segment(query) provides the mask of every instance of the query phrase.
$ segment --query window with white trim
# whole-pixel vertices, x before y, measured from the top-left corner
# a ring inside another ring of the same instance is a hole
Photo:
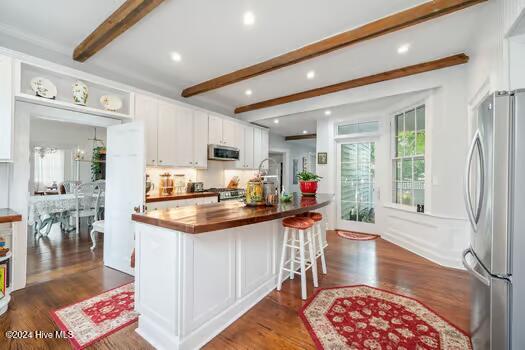
[[[394,116],[392,123],[392,143],[393,147],[392,162],[392,202],[398,204],[410,206],[424,205],[425,197],[425,104],[407,110]]]

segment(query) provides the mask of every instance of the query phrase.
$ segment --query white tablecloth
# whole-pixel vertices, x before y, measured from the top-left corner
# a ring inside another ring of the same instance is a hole
[[[29,200],[28,225],[33,225],[38,218],[58,213],[74,210],[77,208],[77,197],[73,194],[64,194],[60,195],[38,196],[31,196]],[[94,208],[96,203],[96,196],[92,196],[88,197],[78,197],[80,208]],[[101,200],[101,207],[105,206],[103,198]]]

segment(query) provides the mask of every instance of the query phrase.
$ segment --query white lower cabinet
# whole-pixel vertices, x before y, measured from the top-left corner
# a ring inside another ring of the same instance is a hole
[[[277,276],[277,264],[280,258],[278,246],[281,227],[281,219],[251,225],[198,234],[190,234],[145,224],[135,223],[137,269],[135,280],[137,293],[136,308],[140,315],[137,332],[158,349],[177,349],[182,350],[199,349],[257,303],[275,288]]]

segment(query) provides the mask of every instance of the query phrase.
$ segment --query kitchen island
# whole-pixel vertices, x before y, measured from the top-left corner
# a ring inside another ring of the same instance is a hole
[[[315,197],[304,197],[294,194],[291,202],[269,207],[245,207],[243,203],[234,201],[153,211],[142,214],[132,214],[135,225],[136,264],[135,277],[136,309],[140,314],[137,332],[158,349],[198,349],[237,319],[276,287],[282,235],[281,219],[298,214],[323,208],[332,201],[333,195],[319,194]]]

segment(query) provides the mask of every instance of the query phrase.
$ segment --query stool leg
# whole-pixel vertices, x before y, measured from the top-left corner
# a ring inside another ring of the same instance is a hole
[[[301,269],[300,267],[301,277],[301,292],[302,298],[304,301],[307,297],[306,282],[305,261],[305,243],[304,230],[299,230],[300,253],[300,263]]]
[[[313,227],[309,229],[308,228],[307,232],[309,243],[309,254],[310,262],[312,266],[312,270],[313,280],[314,287],[318,287],[318,277],[317,270],[316,253],[314,240],[313,235]]]
[[[286,246],[288,239],[288,234],[289,230],[286,226],[284,234],[284,238],[282,248],[282,252],[278,277],[277,286],[277,290],[281,290],[283,273],[284,264],[286,256]]]
[[[321,223],[320,222],[316,224],[318,232],[317,239],[318,237],[318,242],[320,254],[322,268],[322,272],[323,274],[327,274],[326,262],[325,260],[324,249],[324,245],[322,235]]]
[[[292,235],[291,244],[292,246],[290,254],[291,258],[290,263],[290,279],[294,280],[295,272],[295,263],[294,261],[296,257],[297,252],[295,247],[297,240],[296,234],[297,234],[295,229],[291,229],[291,237]]]

